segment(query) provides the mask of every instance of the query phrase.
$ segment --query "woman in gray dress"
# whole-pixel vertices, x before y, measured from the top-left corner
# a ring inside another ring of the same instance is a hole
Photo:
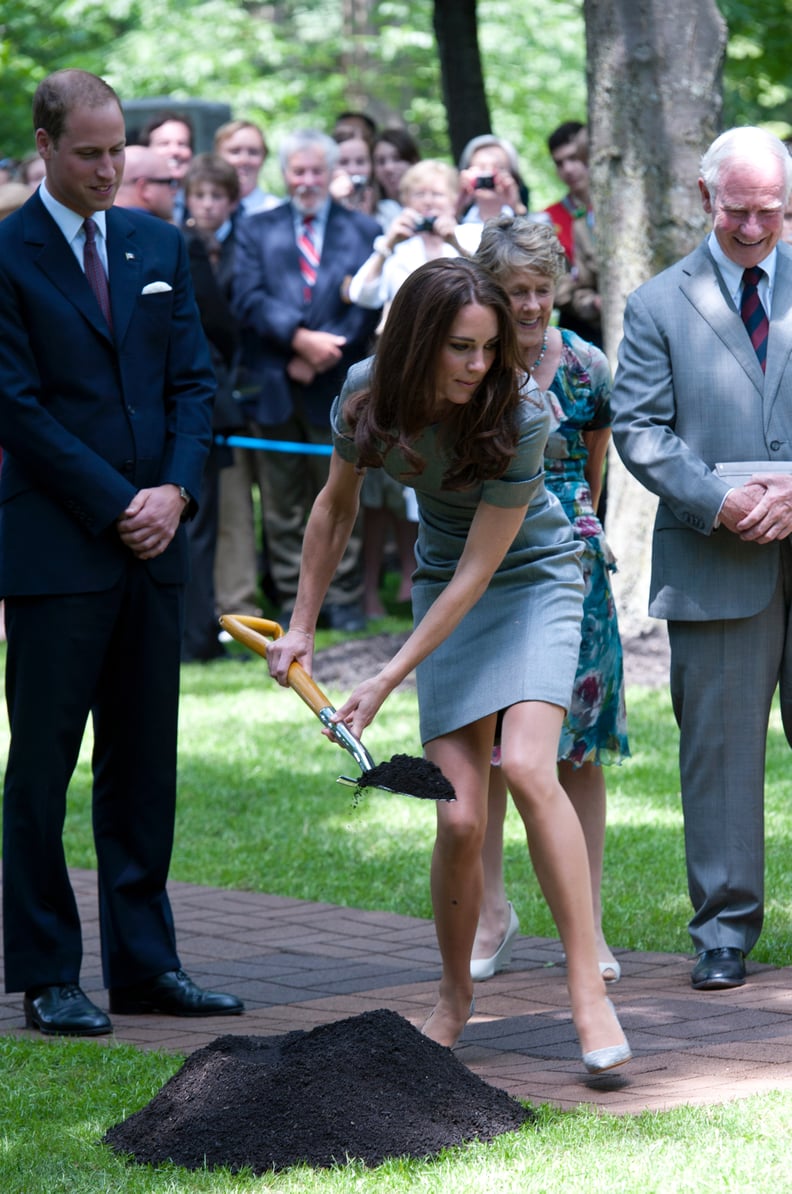
[[[544,488],[542,459],[549,421],[545,408],[518,395],[513,321],[505,293],[479,267],[462,258],[433,260],[412,273],[398,291],[375,358],[352,369],[332,411],[334,446],[328,483],[315,502],[306,530],[299,588],[289,632],[268,649],[269,672],[283,685],[293,659],[311,669],[314,631],[322,600],[355,520],[364,468],[379,466],[415,488],[420,510],[413,597],[415,628],[401,649],[376,675],[360,684],[335,715],[358,738],[392,690],[416,668],[421,735],[427,757],[440,767],[455,788],[456,802],[440,803],[431,875],[434,918],[443,967],[438,1000],[422,1031],[440,1044],[454,1045],[472,1011],[470,960],[482,893],[481,848],[486,825],[490,758],[496,734],[500,736],[504,772],[526,827],[532,861],[566,951],[572,1013],[588,1071],[596,1074],[628,1060],[631,1054],[598,970],[586,851],[579,821],[556,775],[555,752],[577,665],[582,592],[579,546],[560,507]]]

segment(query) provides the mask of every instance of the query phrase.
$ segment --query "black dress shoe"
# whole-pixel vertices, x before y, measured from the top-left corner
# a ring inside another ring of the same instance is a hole
[[[328,603],[323,605],[318,620],[318,624],[329,629],[352,633],[365,630],[367,623],[366,617],[360,604],[356,603],[342,605]]]
[[[744,954],[742,950],[732,947],[724,947],[702,951],[691,974],[691,983],[694,989],[720,989],[736,987],[744,984],[746,977]]]
[[[245,1008],[243,1002],[233,995],[205,990],[197,986],[182,969],[166,973],[137,985],[111,989],[109,993],[110,1010],[118,1014],[140,1014],[157,1012],[177,1016],[208,1016],[241,1014]]]
[[[77,984],[57,984],[30,989],[24,996],[24,1009],[27,1028],[34,1028],[47,1035],[93,1036],[113,1032],[112,1025],[106,1013],[92,1003]]]

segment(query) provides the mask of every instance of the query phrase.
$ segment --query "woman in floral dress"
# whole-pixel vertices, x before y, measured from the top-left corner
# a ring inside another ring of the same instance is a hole
[[[524,389],[537,387],[545,392],[555,423],[545,450],[546,487],[559,499],[578,539],[583,540],[584,599],[581,646],[571,705],[562,729],[558,757],[559,778],[580,819],[586,841],[590,869],[600,970],[607,982],[619,981],[620,967],[607,944],[602,929],[601,886],[606,820],[606,788],[603,766],[628,757],[622,651],[610,579],[615,564],[596,514],[606,450],[610,435],[610,369],[603,352],[573,332],[550,326],[557,280],[566,267],[563,251],[550,227],[518,217],[502,217],[486,224],[476,259],[501,283],[510,298],[526,377]],[[485,980],[508,964],[519,924],[504,891],[502,872],[503,825],[507,792],[501,773],[493,766],[487,834],[484,849],[485,891],[471,965],[472,977]]]

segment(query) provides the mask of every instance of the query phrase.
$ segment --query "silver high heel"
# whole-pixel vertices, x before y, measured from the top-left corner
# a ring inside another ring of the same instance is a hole
[[[509,923],[504,937],[494,954],[488,958],[471,959],[470,966],[471,978],[475,981],[483,981],[492,977],[498,972],[506,968],[510,963],[514,942],[519,930],[519,922],[512,904],[509,901]]]
[[[625,1040],[625,1044],[607,1047],[583,1053],[583,1063],[589,1074],[597,1075],[610,1070],[624,1064],[631,1059],[632,1055],[629,1045]],[[612,1003],[608,998],[607,1002],[617,1024],[621,1027]]]
[[[621,967],[619,961],[615,959],[613,961],[605,962],[599,962],[599,970],[605,982],[609,984],[614,984],[620,981],[621,975]]]

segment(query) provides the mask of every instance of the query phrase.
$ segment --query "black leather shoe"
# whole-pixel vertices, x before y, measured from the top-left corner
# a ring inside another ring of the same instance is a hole
[[[56,984],[32,989],[24,995],[24,1009],[27,1028],[36,1028],[44,1034],[52,1035],[94,1036],[113,1032],[112,1025],[106,1013],[92,1003],[77,984]]]
[[[159,1013],[177,1016],[208,1016],[241,1014],[245,1008],[243,1002],[233,995],[205,990],[197,986],[182,969],[163,974],[140,984],[109,990],[110,1011],[119,1014],[132,1014]]]
[[[365,630],[367,624],[367,620],[360,604],[356,603],[342,605],[329,603],[322,606],[318,621],[320,625],[329,629],[348,632],[350,633]]]
[[[704,951],[700,954],[691,974],[691,983],[694,989],[722,989],[740,986],[744,984],[746,977],[744,954],[739,948],[723,947]]]

